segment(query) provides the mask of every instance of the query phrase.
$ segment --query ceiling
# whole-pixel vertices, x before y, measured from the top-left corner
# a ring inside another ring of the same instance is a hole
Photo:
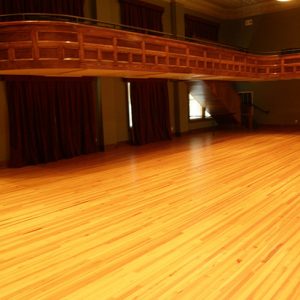
[[[262,14],[268,13],[300,7],[300,0],[291,0],[287,2],[279,2],[275,0],[174,0],[175,2],[180,4],[189,9],[197,11],[204,14],[223,19],[227,19],[242,18]]]

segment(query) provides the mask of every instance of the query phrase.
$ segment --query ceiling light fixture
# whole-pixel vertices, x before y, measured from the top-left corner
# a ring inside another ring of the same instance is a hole
[[[287,2],[291,0],[289,0],[276,0],[279,2]]]

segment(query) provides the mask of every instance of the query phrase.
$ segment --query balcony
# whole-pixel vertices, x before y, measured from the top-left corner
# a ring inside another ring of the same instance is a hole
[[[34,16],[36,20],[26,18],[14,20],[11,16],[1,16],[0,31],[0,75],[34,75],[57,76],[104,76],[181,79],[185,80],[198,79],[243,80],[252,81],[300,78],[300,53],[291,53],[255,54],[222,45],[180,39],[161,33],[148,34],[119,29],[115,26],[97,22],[82,18],[54,16],[41,15]]]

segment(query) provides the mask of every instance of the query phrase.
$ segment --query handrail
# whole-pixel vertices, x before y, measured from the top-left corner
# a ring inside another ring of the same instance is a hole
[[[176,36],[166,33],[129,26],[102,22],[91,19],[65,15],[39,14],[20,14],[16,15],[4,15],[0,16],[1,41],[0,46],[0,74],[24,74],[30,71],[50,75],[56,72],[68,72],[89,75],[95,74],[100,75],[145,76],[144,72],[147,72],[147,76],[157,76],[165,78],[190,79],[197,77],[212,79],[219,78],[226,80],[240,79],[245,80],[275,80],[300,78],[300,53],[292,54],[262,55],[252,54],[244,49],[239,49],[221,46],[215,43]],[[7,19],[11,21],[2,21]]]
[[[278,55],[300,53],[300,48],[286,49],[271,51],[255,51],[245,48],[227,44],[215,42],[204,39],[193,38],[187,37],[183,35],[178,35],[170,33],[148,29],[116,23],[109,22],[105,22],[98,20],[90,18],[61,14],[35,13],[19,13],[17,14],[10,14],[0,15],[0,22],[21,21],[36,21],[40,20],[47,21],[60,21],[76,23],[108,28],[137,32],[145,34],[149,34],[172,39],[181,40],[197,43],[201,43],[202,45],[222,47],[228,49],[234,50],[246,53],[258,55]]]
[[[259,111],[264,112],[262,113],[268,114],[271,112],[269,111],[264,109],[253,103],[252,106]]]
[[[115,29],[133,31],[137,31],[137,30],[141,33],[147,34],[147,33],[159,35],[164,36],[172,36],[174,35],[169,33],[148,29],[132,26],[109,22],[105,22],[98,20],[90,18],[61,14],[36,13],[20,13],[18,14],[12,14],[0,15],[0,22],[19,21],[37,21],[41,20],[46,21],[60,21],[76,23],[91,25],[95,26]]]

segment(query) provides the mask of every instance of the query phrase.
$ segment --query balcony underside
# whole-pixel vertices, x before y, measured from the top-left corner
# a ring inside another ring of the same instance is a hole
[[[68,77],[94,76],[99,77],[111,77],[134,78],[146,79],[149,78],[161,78],[177,80],[230,80],[234,81],[239,80],[254,81],[255,79],[244,78],[240,77],[224,76],[218,75],[196,74],[170,73],[156,72],[142,71],[122,70],[118,69],[114,70],[96,69],[83,68],[80,67],[76,68],[40,68],[22,69],[4,70],[0,70],[0,75],[24,75],[47,76],[54,76],[59,77],[63,76]]]
[[[162,37],[87,25],[66,22],[48,21],[17,21],[13,22],[1,22],[0,27],[0,75],[35,75],[58,76],[107,76],[145,78],[164,78],[188,80],[199,79],[230,80],[241,81],[293,79],[300,78],[300,53],[281,55],[255,55],[219,46],[194,43],[181,40],[175,40]]]

